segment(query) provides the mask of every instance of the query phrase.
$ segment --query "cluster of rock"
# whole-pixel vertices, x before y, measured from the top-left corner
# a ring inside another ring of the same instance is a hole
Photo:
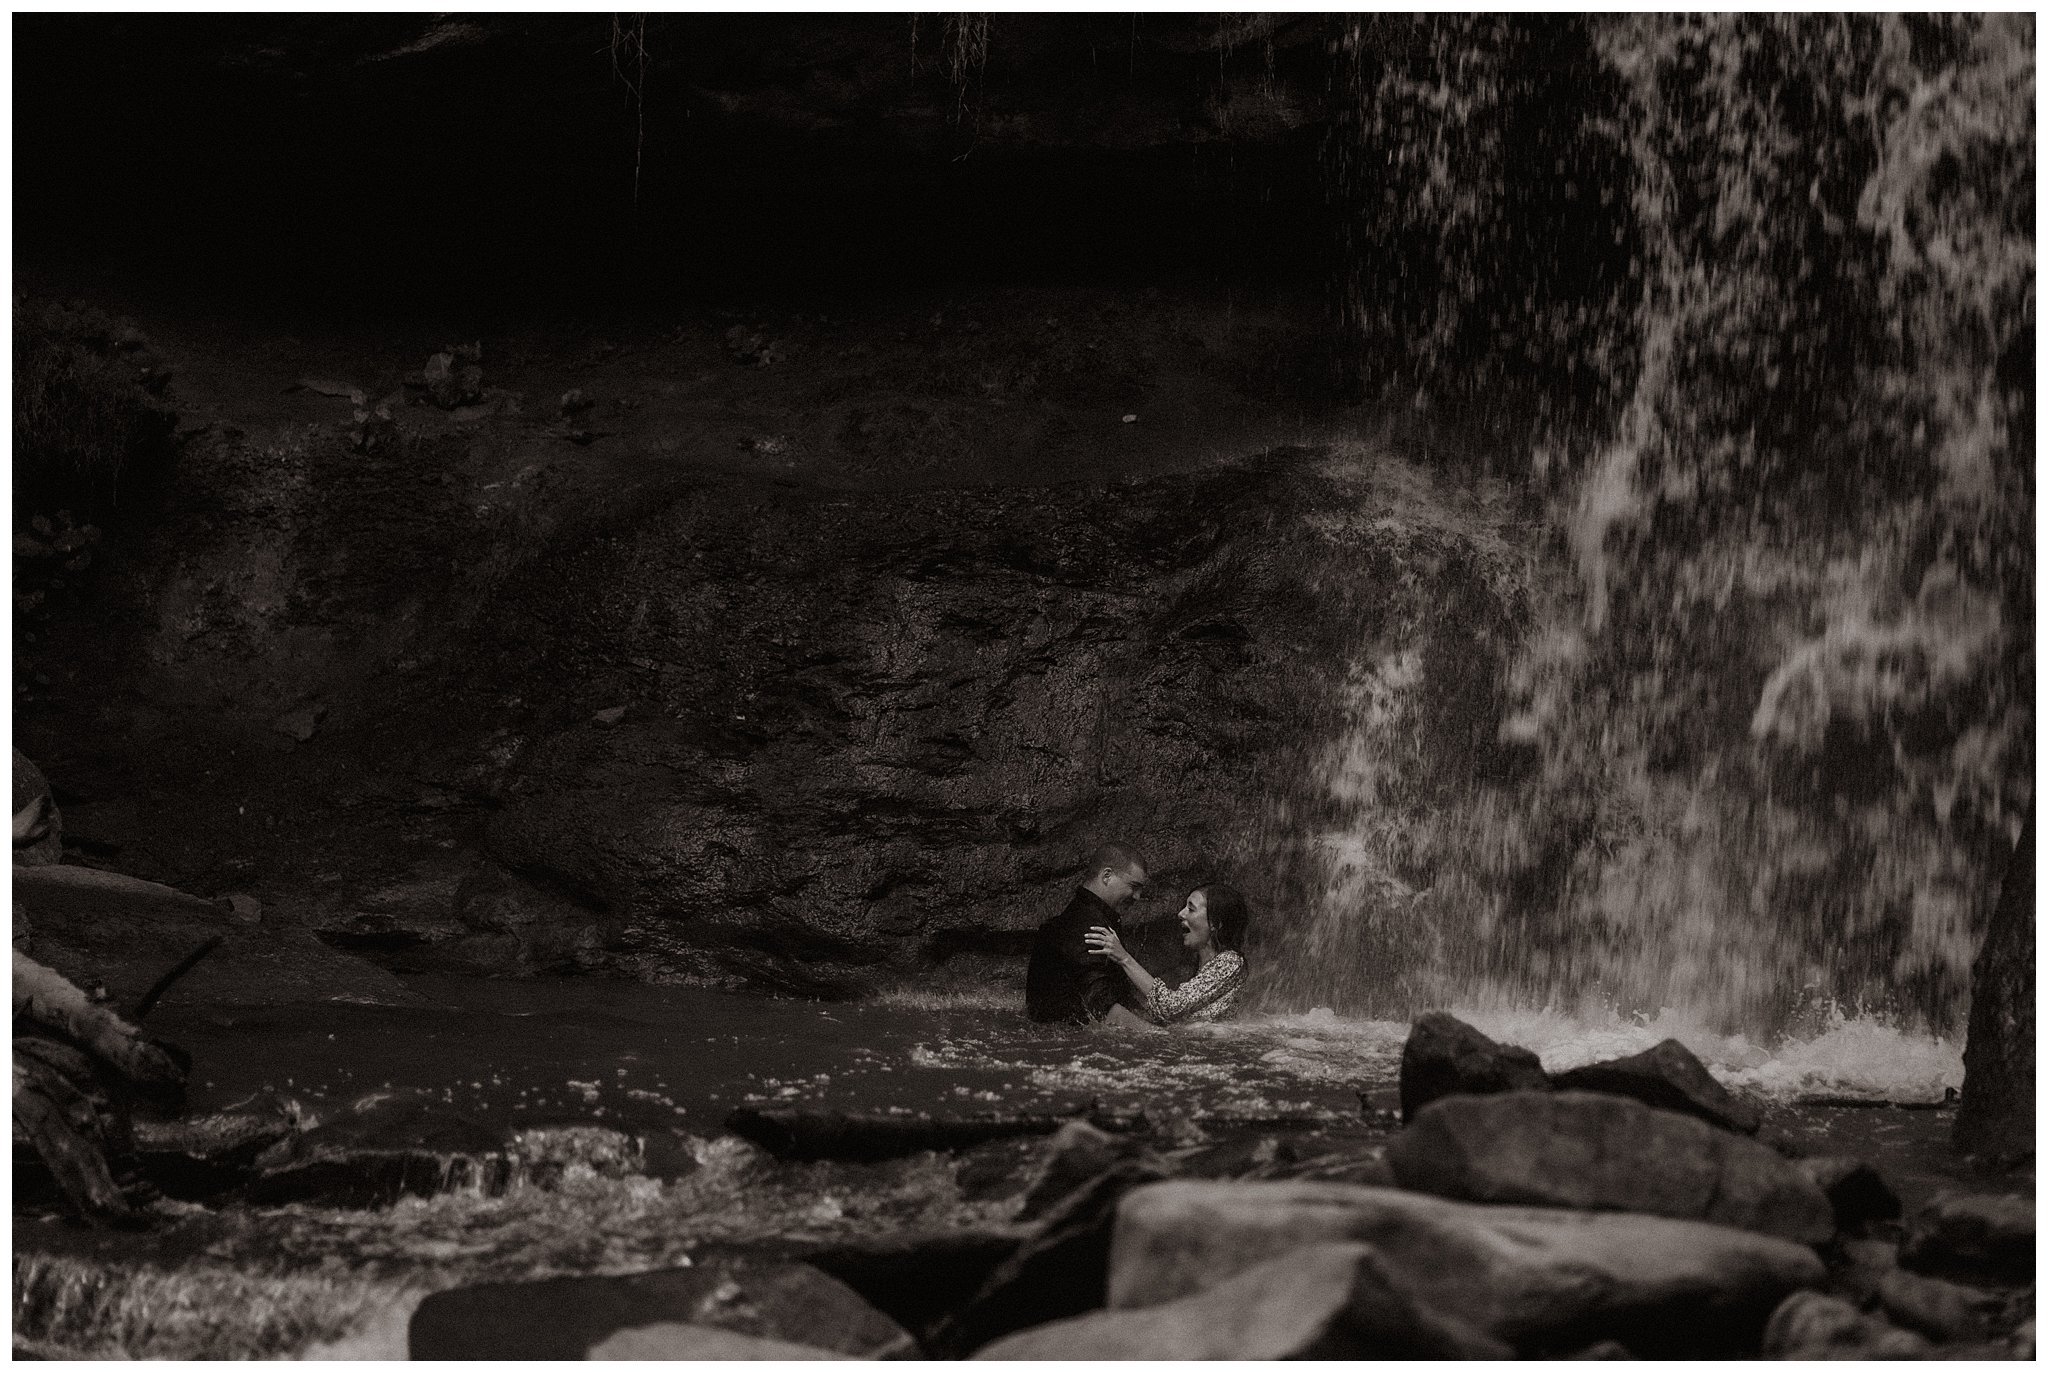
[[[788,1240],[703,1249],[687,1269],[452,1288],[411,1302],[387,1319],[385,1354],[437,1357],[1164,1359],[1624,1357],[1928,1358],[2032,1356],[2033,1206],[2022,1198],[1943,1194],[1899,1224],[1899,1202],[1873,1170],[1852,1160],[1790,1158],[1754,1137],[1759,1118],[1676,1043],[1551,1079],[1529,1055],[1440,1014],[1418,1021],[1404,1057],[1401,1089],[1410,1120],[1363,1182],[1273,1176],[1239,1148],[1163,1149],[1115,1121],[938,1121],[756,1112],[729,1124],[780,1157],[877,1159],[917,1148],[966,1148],[1008,1133],[1052,1131],[1013,1225],[834,1244]]]

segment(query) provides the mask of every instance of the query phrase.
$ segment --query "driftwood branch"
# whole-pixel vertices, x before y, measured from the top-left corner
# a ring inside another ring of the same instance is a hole
[[[186,1073],[164,1049],[142,1037],[137,1028],[92,1000],[62,975],[17,951],[13,952],[13,1015],[16,1026],[40,1026],[72,1040],[109,1067],[125,1082],[143,1089],[180,1089]]]
[[[118,1222],[132,1215],[128,1202],[112,1178],[106,1158],[105,1143],[98,1133],[98,1115],[90,1100],[61,1074],[17,1052],[13,1067],[13,1132],[16,1140],[30,1145],[48,1168],[61,1191],[83,1218],[96,1223]]]
[[[109,1165],[109,1153],[126,1152],[131,1145],[127,1104],[135,1094],[175,1103],[182,1095],[186,1069],[165,1048],[145,1039],[137,1028],[93,1001],[61,974],[15,951],[13,969],[13,1137],[33,1149],[72,1208],[91,1223],[129,1222],[134,1214]]]

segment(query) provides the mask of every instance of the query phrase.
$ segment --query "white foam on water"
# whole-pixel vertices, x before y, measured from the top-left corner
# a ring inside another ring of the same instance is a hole
[[[1815,1034],[1769,1043],[1715,1029],[1700,1017],[1669,1007],[1653,1017],[1630,1017],[1613,1010],[1562,1011],[1491,1006],[1455,1006],[1452,1013],[1500,1042],[1529,1048],[1551,1073],[1639,1052],[1669,1038],[1691,1049],[1722,1084],[1783,1101],[1810,1095],[1835,1095],[1903,1102],[1939,1102],[1947,1089],[1962,1086],[1962,1043],[1901,1027],[1880,1016],[1829,1008]],[[1404,1022],[1345,1018],[1321,1006],[1307,1012],[1256,1016],[1213,1026],[1191,1027],[1181,1033],[1271,1043],[1259,1060],[1269,1068],[1309,1080],[1393,1081],[1410,1026]]]
[[[1218,1107],[1237,1091],[1364,1087],[1395,1082],[1410,1026],[1404,1021],[1350,1018],[1319,1006],[1304,1012],[1251,1014],[1226,1022],[1180,1026],[1168,1034],[1130,1039],[1117,1030],[1099,1030],[1087,1047],[1053,1061],[1005,1034],[941,1033],[915,1045],[902,1065],[910,1069],[1003,1071],[1030,1088],[1156,1094],[1162,1102],[1200,1099]],[[1671,1038],[1691,1049],[1722,1084],[1783,1102],[1820,1094],[1914,1103],[1938,1102],[1962,1081],[1961,1042],[1898,1025],[1882,1015],[1824,1007],[1811,1033],[1770,1041],[1717,1029],[1706,1017],[1670,1007],[1652,1016],[1631,1016],[1600,1006],[1570,1012],[1490,1003],[1453,1006],[1451,1012],[1497,1040],[1532,1050],[1551,1073],[1639,1052]],[[965,1010],[968,1004],[949,1000],[946,1009]]]
[[[1499,1041],[1531,1049],[1551,1073],[1644,1050],[1665,1039],[1675,1039],[1694,1052],[1721,1083],[1783,1100],[1809,1094],[1849,1095],[1903,1102],[1941,1101],[1946,1088],[1961,1088],[1962,1070],[1961,1042],[1903,1029],[1878,1016],[1853,1015],[1832,1007],[1817,1034],[1764,1045],[1742,1034],[1723,1034],[1687,1013],[1669,1008],[1649,1018],[1629,1018],[1612,1011],[1565,1014],[1553,1010],[1485,1008],[1456,1008],[1453,1013]]]

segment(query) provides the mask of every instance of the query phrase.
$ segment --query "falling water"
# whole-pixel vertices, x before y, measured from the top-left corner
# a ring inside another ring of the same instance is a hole
[[[1639,1017],[1681,1013],[1724,1033],[1817,1032],[1844,1008],[1947,1034],[1961,1028],[1970,959],[2029,795],[2031,767],[2032,20],[2028,16],[1767,16],[1446,19],[1380,16],[1348,23],[1333,49],[1346,101],[1329,158],[1349,253],[1341,300],[1367,389],[1432,404],[1503,451],[1438,474],[1449,488],[1471,467],[1511,474],[1547,511],[1519,540],[1530,552],[1504,591],[1463,597],[1442,572],[1502,532],[1473,521],[1420,573],[1435,619],[1361,635],[1329,746],[1276,811],[1274,829],[1303,831],[1293,854],[1266,857],[1305,874],[1305,914],[1272,949],[1271,1003],[1401,1016],[1425,1003],[1529,1005]],[[1486,737],[1442,722],[1485,713]],[[1519,616],[1505,645],[1485,618]]]

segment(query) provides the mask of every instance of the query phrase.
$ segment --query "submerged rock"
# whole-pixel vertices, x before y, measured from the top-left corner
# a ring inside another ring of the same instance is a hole
[[[1537,1204],[1703,1220],[1814,1244],[1828,1240],[1835,1231],[1834,1209],[1820,1187],[1800,1169],[1765,1146],[1687,1116],[1648,1107],[1627,1098],[1585,1092],[1519,1092],[1496,1096],[1447,1098],[1430,1104],[1388,1147],[1388,1159],[1401,1186],[1446,1197],[1485,1202]]]
[[[1867,1315],[1843,1299],[1810,1290],[1790,1295],[1771,1317],[1764,1334],[1763,1353],[1766,1358],[1793,1360],[1897,1359],[1918,1360],[1933,1356],[1932,1346],[1921,1336],[1895,1328],[1881,1318]]]
[[[1249,1267],[1313,1244],[1353,1241],[1372,1245],[1392,1282],[1407,1294],[1512,1345],[1524,1355],[1559,1355],[1609,1337],[1649,1356],[1753,1352],[1765,1319],[1785,1294],[1824,1279],[1821,1261],[1803,1245],[1725,1227],[1651,1217],[1467,1204],[1397,1190],[1332,1183],[1171,1181],[1133,1191],[1119,1207],[1110,1260],[1108,1304],[1117,1309],[1151,1306],[1209,1288]]]
[[[1410,1121],[1428,1103],[1453,1094],[1483,1094],[1547,1088],[1551,1083],[1535,1054],[1525,1049],[1497,1043],[1482,1032],[1444,1012],[1430,1012],[1416,1019],[1404,1047],[1399,1071],[1402,1121]]]
[[[685,1268],[610,1277],[557,1278],[534,1282],[478,1284],[434,1293],[421,1302],[410,1319],[409,1350],[412,1359],[574,1359],[590,1357],[731,1357],[724,1355],[594,1353],[618,1332],[654,1326],[708,1326],[740,1335],[805,1345],[852,1358],[904,1353],[912,1346],[908,1334],[842,1283],[808,1264],[729,1260]]]
[[[303,1201],[332,1207],[361,1208],[387,1206],[403,1197],[465,1192],[498,1195],[515,1186],[557,1187],[573,1172],[614,1179],[656,1170],[674,1176],[689,1169],[672,1158],[674,1137],[656,1133],[645,1138],[595,1124],[540,1125],[507,1130],[433,1101],[375,1095],[302,1131],[294,1128],[252,1159],[253,1176],[246,1176],[248,1200],[263,1206]]]
[[[1946,1193],[1939,1195],[1908,1219],[1899,1258],[1906,1267],[1929,1272],[1955,1272],[2021,1280],[2032,1279],[2035,1273],[2035,1207],[2030,1198]]]
[[[504,1132],[467,1115],[436,1104],[415,1101],[383,1105],[345,1114],[282,1140],[254,1160],[256,1171],[248,1186],[248,1199],[259,1206],[303,1202],[346,1208],[386,1207],[404,1196],[433,1196],[456,1190],[502,1191],[511,1173]]]
[[[1650,1048],[1623,1058],[1587,1065],[1557,1075],[1552,1084],[1560,1090],[1598,1091],[1630,1097],[1654,1107],[1692,1115],[1724,1128],[1753,1136],[1762,1123],[1756,1110],[1723,1087],[1692,1052],[1675,1039],[1667,1039]]]
[[[1021,1331],[977,1350],[976,1360],[1144,1360],[1419,1358],[1509,1358],[1513,1351],[1505,1344],[1407,1294],[1389,1275],[1377,1251],[1365,1244],[1332,1244],[1309,1247],[1260,1263],[1208,1288],[1173,1301],[1137,1309],[1106,1310]]]

